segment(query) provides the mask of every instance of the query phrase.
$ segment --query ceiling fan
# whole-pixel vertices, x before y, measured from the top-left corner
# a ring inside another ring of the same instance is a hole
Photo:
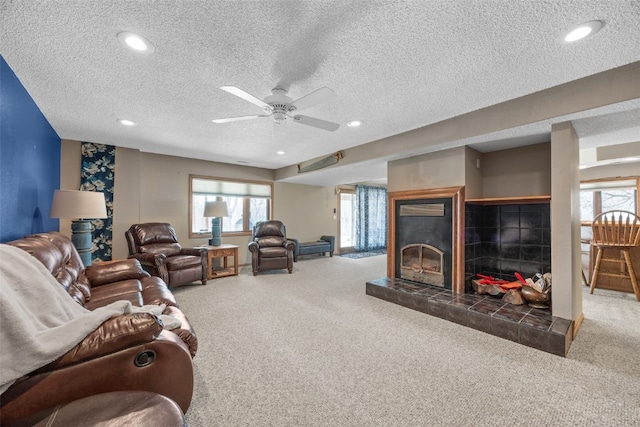
[[[295,114],[297,112],[330,100],[336,97],[336,93],[327,87],[323,87],[296,100],[288,96],[286,90],[281,88],[276,88],[272,89],[272,94],[261,100],[246,92],[234,86],[223,86],[221,89],[256,105],[262,108],[265,114],[254,115],[217,119],[211,120],[215,123],[225,123],[264,117],[273,117],[276,124],[282,124],[289,116],[294,122],[330,131],[334,131],[339,128],[339,124],[303,115]]]

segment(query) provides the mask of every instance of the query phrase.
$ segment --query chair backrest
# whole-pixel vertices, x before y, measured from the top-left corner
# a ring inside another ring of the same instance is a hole
[[[640,246],[640,217],[632,212],[621,210],[610,210],[602,213],[595,217],[592,223],[592,227],[593,235],[592,240],[593,244],[598,245],[628,246],[626,247]]]
[[[125,234],[127,238],[127,242],[129,246],[129,256],[138,253],[164,254],[167,256],[177,255],[182,249],[178,241],[175,229],[169,223],[144,223],[140,224],[135,224],[130,227]]]
[[[255,224],[253,231],[254,241],[257,242],[260,247],[265,247],[282,246],[286,239],[286,229],[283,223],[278,220],[270,220],[268,221],[262,221]]]
[[[59,232],[51,231],[50,232],[34,234],[6,243],[19,248],[27,252],[41,262],[60,284],[79,304],[83,305],[91,296],[90,286],[85,275],[85,269],[81,258],[71,240]]]

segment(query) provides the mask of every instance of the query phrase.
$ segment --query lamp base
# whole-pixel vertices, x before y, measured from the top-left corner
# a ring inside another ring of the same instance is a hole
[[[91,250],[92,246],[91,229],[91,221],[87,220],[73,220],[71,224],[72,235],[71,236],[71,240],[79,254],[85,268],[92,264],[92,254]]]
[[[209,246],[219,246],[222,244],[221,239],[221,219],[218,217],[212,217],[211,235],[211,239],[209,241]]]

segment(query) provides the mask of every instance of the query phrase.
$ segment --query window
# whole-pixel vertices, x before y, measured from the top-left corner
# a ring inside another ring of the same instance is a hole
[[[272,184],[264,182],[253,182],[198,176],[191,175],[190,180],[190,238],[204,237],[211,234],[211,219],[203,216],[205,204],[209,201],[220,200],[225,201],[227,205],[229,216],[222,218],[222,234],[251,234],[254,225],[259,221],[271,219],[271,206]]]
[[[342,253],[346,250],[353,250],[355,243],[355,190],[349,190],[341,189],[339,193],[340,232],[339,246]]]
[[[619,209],[629,211],[634,213],[638,212],[640,182],[640,178],[634,177],[626,178],[604,180],[586,181],[582,182],[580,188],[581,242],[582,266],[591,276],[592,272],[591,268],[594,262],[594,254],[591,250],[590,242],[592,238],[592,231],[591,224],[594,218],[599,214],[610,210]]]
[[[621,179],[617,180],[585,182],[581,183],[580,199],[581,209],[581,220],[589,223],[600,213],[615,209],[628,211],[638,213],[638,186],[637,179]]]

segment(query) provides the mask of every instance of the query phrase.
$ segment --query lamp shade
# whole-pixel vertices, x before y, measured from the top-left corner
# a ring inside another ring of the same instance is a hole
[[[226,217],[229,215],[226,201],[212,201],[210,202],[206,202],[203,217]]]
[[[53,218],[74,219],[84,219],[107,218],[106,204],[104,194],[101,192],[72,190],[55,190],[49,217]]]

